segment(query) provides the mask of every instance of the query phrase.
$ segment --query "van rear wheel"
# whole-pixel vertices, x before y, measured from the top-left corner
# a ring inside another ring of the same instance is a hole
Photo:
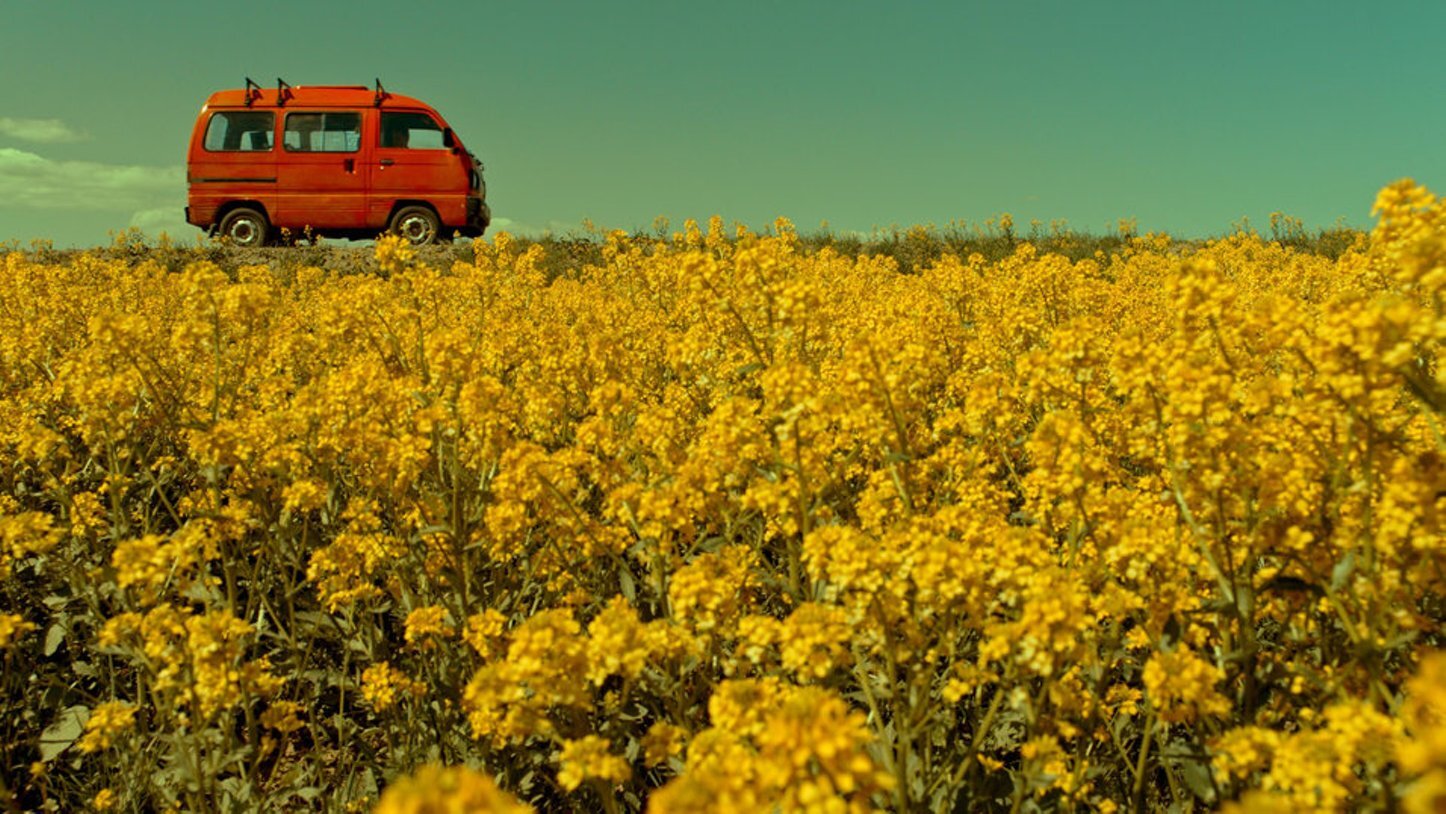
[[[244,248],[252,248],[264,246],[268,240],[269,225],[264,214],[252,208],[241,207],[232,210],[222,219],[218,231],[221,236],[228,239],[232,245]]]
[[[392,219],[389,229],[392,233],[401,236],[413,245],[426,245],[434,243],[438,238],[441,226],[439,218],[430,208],[422,206],[407,206],[398,210]]]

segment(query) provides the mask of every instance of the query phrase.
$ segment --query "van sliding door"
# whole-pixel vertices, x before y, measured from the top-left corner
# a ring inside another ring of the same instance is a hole
[[[273,225],[299,231],[305,227],[357,229],[365,227],[365,175],[361,134],[363,112],[354,110],[329,110],[325,111],[286,111],[282,134],[282,150],[278,158],[278,210]]]

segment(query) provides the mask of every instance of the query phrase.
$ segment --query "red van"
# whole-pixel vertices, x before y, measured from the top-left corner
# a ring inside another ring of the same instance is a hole
[[[453,233],[479,237],[490,223],[481,164],[434,109],[417,99],[363,86],[292,86],[279,80],[276,89],[264,89],[248,78],[244,89],[220,91],[209,96],[196,121],[189,146],[187,222],[229,239],[234,246],[265,246],[285,229],[293,233],[370,239],[386,229],[420,245],[451,237]]]

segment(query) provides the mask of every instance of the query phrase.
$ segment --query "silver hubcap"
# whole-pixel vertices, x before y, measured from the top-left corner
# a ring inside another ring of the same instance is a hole
[[[240,219],[232,223],[228,235],[233,242],[239,245],[249,245],[256,241],[259,231],[257,226],[251,219]]]
[[[413,244],[429,243],[433,235],[433,227],[429,219],[422,215],[417,214],[408,216],[402,219],[398,226],[399,233]]]

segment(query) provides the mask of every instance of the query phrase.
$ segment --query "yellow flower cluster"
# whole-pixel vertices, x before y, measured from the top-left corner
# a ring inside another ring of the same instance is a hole
[[[1343,703],[1326,708],[1319,724],[1292,734],[1257,728],[1238,728],[1226,734],[1216,746],[1215,767],[1228,778],[1263,773],[1262,788],[1283,799],[1276,801],[1297,810],[1348,810],[1366,787],[1362,778],[1377,778],[1390,761],[1393,745],[1401,741],[1400,723],[1362,703]]]
[[[1162,721],[1191,723],[1203,717],[1215,717],[1228,714],[1231,708],[1230,702],[1217,692],[1216,686],[1223,678],[1223,673],[1214,665],[1183,648],[1168,652],[1156,652],[1145,664],[1142,675],[1146,696],[1156,708]]]
[[[369,667],[362,673],[360,691],[364,700],[377,712],[385,712],[407,696],[422,696],[426,691],[426,684],[411,679],[402,671],[392,666],[389,662],[383,661]]]
[[[851,711],[839,697],[816,687],[790,687],[774,679],[723,682],[708,703],[712,726],[699,733],[689,744],[685,771],[653,796],[650,811],[666,814],[674,812],[746,812],[768,810],[811,812],[871,811],[873,796],[889,789],[895,778],[880,769],[864,748],[871,738],[862,713]]]
[[[750,811],[1216,809],[1233,803],[1317,810],[1439,806],[1446,790],[1441,643],[1446,584],[1446,366],[1446,203],[1408,181],[1380,192],[1376,228],[1310,249],[1284,215],[1285,242],[1243,232],[1207,242],[1138,234],[1131,223],[1082,251],[1019,238],[1005,216],[987,241],[963,245],[922,226],[897,234],[892,253],[800,236],[785,220],[763,234],[690,221],[677,234],[526,243],[506,236],[425,252],[385,238],[366,256],[301,249],[262,265],[239,265],[222,250],[0,251],[0,739],[31,772],[2,778],[18,809],[305,810],[326,803],[347,810]]]
[[[558,783],[564,790],[573,791],[586,781],[592,780],[607,784],[614,784],[626,781],[631,773],[628,762],[621,757],[612,753],[610,740],[590,735],[578,740],[568,740],[563,742],[559,757]]]
[[[407,643],[425,647],[430,646],[435,638],[451,635],[451,627],[446,624],[447,609],[438,605],[415,608],[405,619],[405,639]]]
[[[0,516],[0,576],[8,575],[16,561],[48,551],[58,543],[64,530],[56,528],[52,516],[32,511]]]
[[[101,648],[124,656],[146,674],[151,692],[172,702],[164,712],[179,711],[183,720],[192,713],[204,722],[248,697],[265,697],[278,690],[282,680],[272,674],[269,659],[244,660],[245,641],[255,633],[251,625],[221,610],[192,615],[176,605],[162,604],[143,614],[128,611],[106,620],[96,639]]]
[[[1397,756],[1402,770],[1414,780],[1406,801],[1408,810],[1421,814],[1439,811],[1446,807],[1446,652],[1436,652],[1425,659],[1419,672],[1408,684],[1406,698],[1400,712],[1408,735],[1397,747]]]
[[[85,731],[76,746],[83,752],[90,753],[108,749],[117,737],[134,726],[137,708],[129,703],[112,701],[103,703],[93,710],[85,725]]]
[[[18,614],[0,614],[0,650],[4,650],[10,647],[17,639],[35,628],[34,624],[26,620]]]
[[[389,786],[373,810],[375,814],[462,814],[469,811],[478,814],[530,814],[533,810],[498,788],[491,778],[463,766],[443,767],[429,763],[407,777],[400,778]]]

